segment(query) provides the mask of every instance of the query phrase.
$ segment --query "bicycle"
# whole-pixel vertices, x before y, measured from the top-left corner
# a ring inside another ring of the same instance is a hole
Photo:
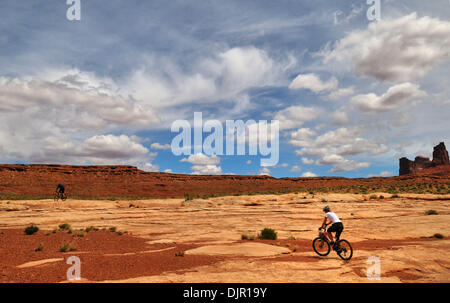
[[[314,239],[312,243],[314,251],[321,256],[326,256],[330,253],[331,249],[331,243],[330,245],[331,240],[330,235],[326,230],[326,224],[324,229],[319,228],[319,236]],[[340,239],[340,240],[336,242],[335,247],[333,248],[341,259],[347,261],[351,259],[353,254],[353,250],[352,247],[348,241],[344,239]]]
[[[54,201],[57,202],[60,198],[63,202],[64,201],[67,199],[67,195],[65,193],[57,192],[56,192],[54,197]]]

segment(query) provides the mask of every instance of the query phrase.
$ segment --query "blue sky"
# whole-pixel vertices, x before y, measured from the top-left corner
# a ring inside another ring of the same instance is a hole
[[[432,146],[444,140],[449,146],[450,86],[450,3],[446,0],[426,1],[380,0],[381,21],[369,21],[366,14],[370,7],[365,0],[330,1],[157,1],[81,0],[81,21],[70,21],[65,17],[68,6],[64,1],[1,0],[0,5],[0,163],[133,164],[148,171],[207,174],[269,174],[275,177],[322,176],[366,177],[397,175],[398,157],[431,156]],[[203,120],[280,120],[279,163],[273,167],[260,167],[261,156],[242,156],[208,155],[174,156],[168,146],[176,134],[170,131],[171,124],[178,119],[192,120],[195,112],[203,112]]]

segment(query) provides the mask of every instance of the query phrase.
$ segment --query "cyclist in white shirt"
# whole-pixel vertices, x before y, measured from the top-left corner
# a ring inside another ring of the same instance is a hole
[[[331,227],[329,227],[327,231],[330,233],[331,239],[332,240],[331,245],[333,245],[338,242],[341,234],[344,228],[342,223],[338,217],[335,213],[330,211],[330,207],[327,205],[323,208],[324,214],[325,212],[325,217],[323,222],[321,228],[325,228],[325,225],[327,225],[327,220],[329,220],[331,224],[332,223]],[[335,232],[336,234],[335,236],[336,240],[334,243],[333,238],[331,232]]]

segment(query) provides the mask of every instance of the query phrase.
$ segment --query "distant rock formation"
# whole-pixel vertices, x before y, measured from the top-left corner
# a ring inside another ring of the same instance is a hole
[[[433,154],[433,163],[436,165],[446,165],[450,164],[448,151],[446,149],[444,142],[441,142],[440,144],[434,147]]]
[[[399,175],[403,175],[425,173],[434,173],[436,170],[431,169],[440,166],[446,166],[450,165],[448,152],[443,141],[441,143],[434,147],[433,154],[433,160],[430,160],[429,158],[421,156],[417,156],[414,161],[412,161],[405,157],[399,158]]]

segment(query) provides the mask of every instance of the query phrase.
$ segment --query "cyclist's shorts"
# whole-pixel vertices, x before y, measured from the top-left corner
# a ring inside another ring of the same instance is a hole
[[[344,228],[342,222],[339,222],[332,224],[332,226],[328,228],[327,232],[336,232],[336,237],[339,238],[339,237],[342,232]]]

